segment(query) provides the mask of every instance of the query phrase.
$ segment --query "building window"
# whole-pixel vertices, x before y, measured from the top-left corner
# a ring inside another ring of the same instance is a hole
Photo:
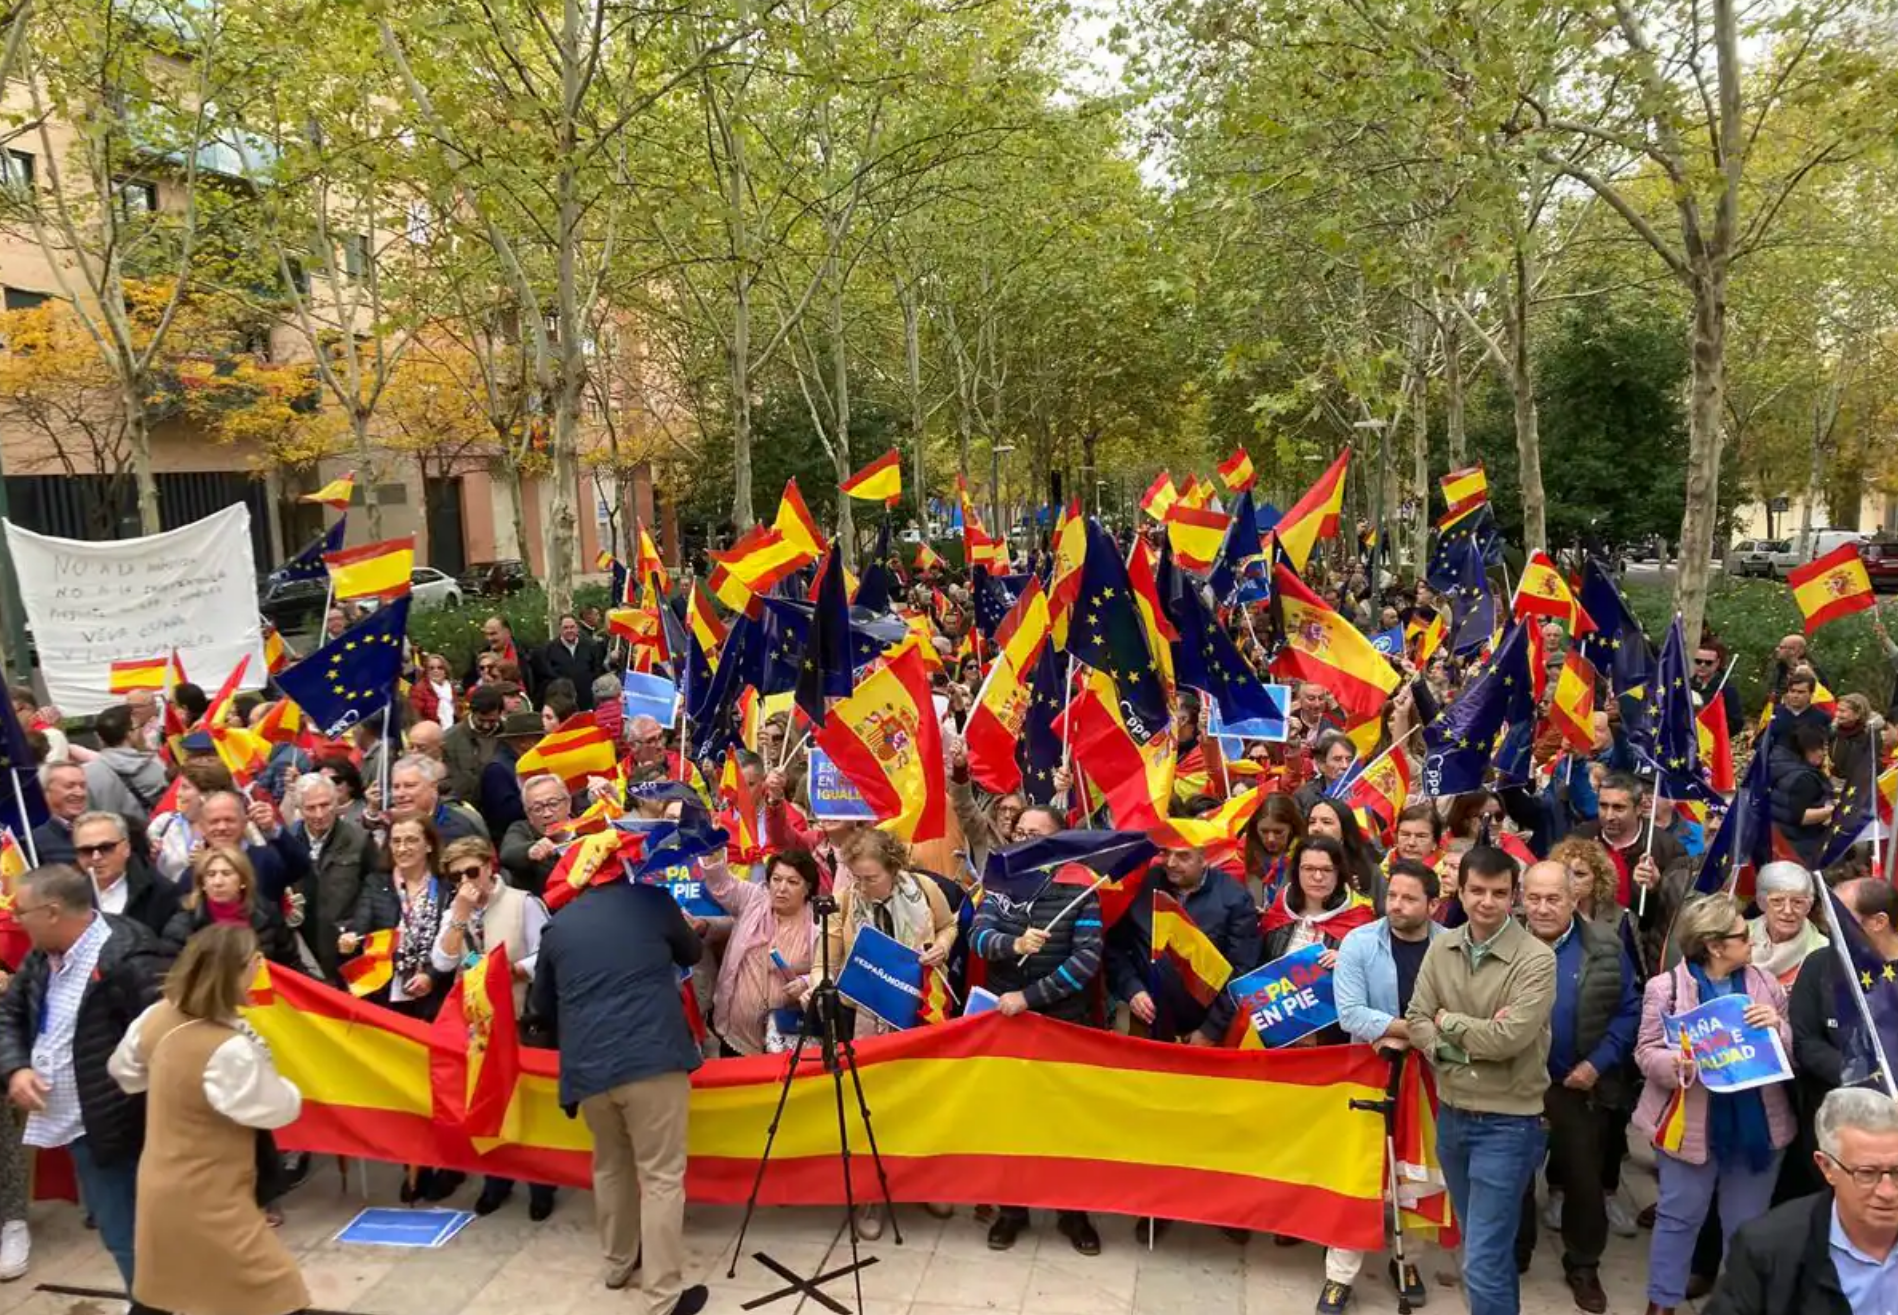
[[[0,169],[4,170],[3,182],[6,187],[30,194],[34,189],[36,176],[34,156],[29,152],[8,150],[0,161]]]
[[[4,309],[8,311],[29,310],[42,305],[50,299],[50,294],[8,286],[4,290]]]
[[[131,179],[119,179],[117,185],[119,212],[122,218],[127,218],[156,213],[158,209],[158,198],[155,184]]]
[[[360,234],[346,234],[341,242],[345,273],[351,278],[359,279],[366,273],[368,262],[368,238]]]
[[[406,237],[412,245],[422,245],[427,242],[431,223],[431,213],[427,202],[418,200],[410,202],[407,213]]]

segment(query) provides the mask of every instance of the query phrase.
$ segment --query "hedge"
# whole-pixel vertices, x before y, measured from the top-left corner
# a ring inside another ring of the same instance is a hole
[[[545,591],[536,583],[517,593],[500,598],[470,597],[459,607],[445,607],[412,612],[407,630],[413,643],[423,651],[448,655],[451,671],[459,675],[473,659],[474,652],[484,645],[481,627],[488,617],[498,614],[508,621],[522,649],[537,647],[551,638]],[[575,586],[573,604],[576,610],[592,605],[604,608],[608,601],[609,587],[598,582]]]

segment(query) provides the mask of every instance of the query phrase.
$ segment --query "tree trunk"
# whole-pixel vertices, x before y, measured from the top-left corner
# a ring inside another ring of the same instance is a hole
[[[1431,519],[1429,513],[1429,437],[1428,412],[1429,372],[1427,368],[1428,333],[1426,328],[1417,334],[1414,344],[1412,372],[1412,406],[1414,513],[1411,540],[1412,561],[1418,572],[1422,573],[1428,557],[1428,536]],[[1395,554],[1389,558],[1394,572]]]
[[[583,321],[578,302],[580,209],[574,163],[578,158],[575,120],[582,91],[580,0],[565,0],[562,39],[560,47],[562,83],[561,159],[567,162],[557,175],[557,310],[559,335],[554,383],[553,488],[544,535],[549,638],[556,632],[560,615],[570,609],[577,539],[577,518],[573,501],[578,480],[577,433],[580,394],[586,368],[582,347]]]
[[[1461,369],[1460,317],[1452,313],[1442,319],[1441,338],[1445,364],[1445,428],[1449,462],[1453,470],[1467,467],[1468,459],[1465,424],[1465,403],[1463,377]],[[1427,514],[1430,506],[1427,488],[1424,505]]]
[[[921,370],[920,317],[913,283],[903,288],[902,303],[905,327],[906,378],[910,411],[910,427],[913,466],[912,485],[917,513],[917,524],[927,535],[928,513],[928,489],[926,465],[925,414],[922,396]]]
[[[380,541],[383,537],[382,511],[377,496],[376,474],[373,459],[373,448],[369,431],[370,415],[351,408],[350,419],[357,452],[357,464],[363,484],[363,499],[370,541]]]
[[[1677,579],[1676,604],[1689,643],[1696,642],[1702,631],[1717,510],[1724,380],[1725,266],[1706,260],[1697,263],[1694,278],[1694,312],[1691,341],[1690,424],[1684,512]]]
[[[840,485],[852,473],[854,465],[850,440],[850,403],[843,295],[838,264],[835,255],[840,239],[833,234],[831,249],[830,327],[833,411],[834,460]],[[837,498],[837,537],[844,565],[854,570],[856,563],[856,550],[853,499],[840,491]]]
[[[159,498],[153,467],[149,421],[145,406],[142,381],[122,365],[121,373],[126,411],[127,431],[137,491],[137,504],[141,535],[159,534],[162,527]]]
[[[1529,258],[1523,245],[1527,235],[1518,234],[1513,270],[1512,297],[1510,315],[1511,384],[1514,395],[1514,415],[1518,454],[1525,551],[1547,551],[1545,494],[1540,466],[1539,428],[1528,321],[1533,286]]]
[[[495,466],[509,498],[510,516],[513,538],[513,553],[525,564],[531,562],[526,525],[524,486],[518,461],[505,457]],[[497,550],[497,557],[506,556]]]
[[[750,359],[750,239],[744,216],[746,169],[740,127],[735,117],[729,136],[727,219],[732,245],[733,318],[729,349],[729,377],[734,473],[732,520],[735,534],[742,534],[754,524],[752,468],[751,464]]]

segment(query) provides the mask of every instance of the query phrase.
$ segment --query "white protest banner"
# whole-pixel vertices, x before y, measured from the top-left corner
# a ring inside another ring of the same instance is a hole
[[[209,689],[223,681],[247,653],[251,658],[244,685],[259,689],[266,678],[248,507],[238,503],[197,522],[152,536],[96,543],[44,536],[7,522],[5,530],[50,702],[68,714],[85,716],[124,700],[109,689],[111,663],[163,658],[175,648],[189,678]]]

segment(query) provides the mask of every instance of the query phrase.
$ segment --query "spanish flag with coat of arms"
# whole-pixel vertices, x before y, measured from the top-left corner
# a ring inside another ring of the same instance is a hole
[[[877,812],[878,826],[913,844],[942,838],[946,833],[947,784],[940,727],[934,711],[927,671],[915,647],[910,647],[857,683],[850,696],[831,705],[826,722],[813,733],[816,742]]]

